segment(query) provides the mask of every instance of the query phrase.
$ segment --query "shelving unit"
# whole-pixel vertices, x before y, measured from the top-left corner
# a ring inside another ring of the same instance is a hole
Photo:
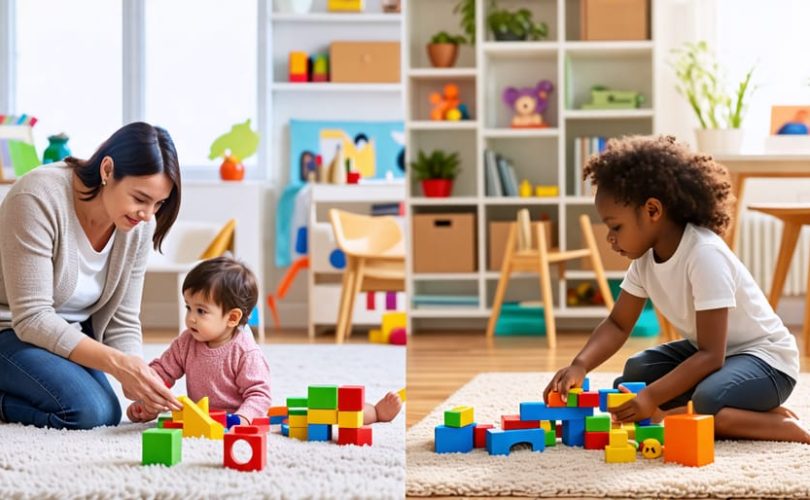
[[[574,139],[580,136],[616,137],[627,134],[650,134],[656,131],[655,59],[656,51],[655,32],[649,41],[581,41],[579,30],[579,0],[501,0],[500,5],[509,9],[528,8],[536,19],[548,23],[549,39],[536,42],[496,42],[485,26],[487,1],[477,0],[476,47],[464,46],[455,69],[430,69],[424,46],[435,31],[460,32],[459,17],[451,12],[456,0],[410,0],[405,19],[407,60],[406,98],[408,155],[412,157],[422,150],[442,149],[460,154],[461,170],[450,199],[425,198],[414,178],[406,182],[409,228],[413,228],[414,214],[458,213],[475,214],[476,270],[462,273],[415,273],[413,259],[408,262],[407,297],[422,293],[478,296],[478,306],[419,308],[409,303],[410,332],[455,325],[458,320],[469,319],[482,329],[489,314],[500,270],[489,268],[489,222],[514,221],[518,209],[528,207],[533,220],[545,215],[555,223],[556,244],[563,249],[581,247],[578,216],[586,212],[597,222],[592,196],[574,196]],[[533,184],[558,185],[560,196],[544,198],[488,197],[485,192],[484,150],[492,149],[511,159],[517,171],[518,180],[527,179]],[[544,117],[551,127],[543,129],[510,129],[512,113],[500,97],[507,86],[532,87],[545,78],[552,81],[555,87]],[[568,307],[565,302],[567,287],[595,278],[593,271],[579,268],[572,262],[563,279],[554,278],[555,316],[562,320],[598,319],[607,316],[605,307]],[[459,84],[461,100],[469,106],[472,120],[464,122],[429,122],[429,93],[439,91],[447,83]],[[615,89],[640,91],[646,99],[640,108],[627,110],[581,110],[595,84]],[[536,275],[516,276],[510,283],[507,300],[541,300]],[[608,279],[622,279],[624,271],[607,271]],[[411,233],[409,258],[419,235]],[[651,0],[651,14],[657,0]]]
[[[366,0],[364,12],[358,13],[327,13],[325,0],[316,0],[310,13],[300,14],[270,12],[267,18],[270,61],[267,68],[270,91],[267,100],[266,113],[271,124],[270,134],[272,171],[280,173],[272,181],[280,186],[287,186],[291,169],[289,123],[290,119],[336,121],[379,121],[404,120],[404,86],[400,83],[316,83],[310,82],[292,83],[288,81],[288,56],[291,51],[303,51],[309,54],[328,53],[331,41],[403,41],[403,14],[383,13],[380,0]],[[305,288],[296,286],[279,306],[283,322],[292,324],[300,321],[306,324],[312,336],[320,325],[335,325],[342,273],[332,268],[314,266],[315,271],[302,273],[295,281],[307,283]],[[400,183],[381,187],[316,185],[311,210],[312,221],[322,230],[329,223],[325,211],[333,206],[367,213],[372,203],[404,200],[404,186]],[[358,313],[355,317],[355,324],[373,324],[379,318]],[[321,259],[314,245],[310,244],[312,262]],[[280,273],[272,279],[277,284],[281,279]],[[310,239],[318,229],[313,227]],[[366,301],[358,300],[365,307]]]

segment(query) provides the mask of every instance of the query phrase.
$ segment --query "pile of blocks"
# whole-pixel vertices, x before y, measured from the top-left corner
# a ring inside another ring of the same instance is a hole
[[[271,423],[281,423],[281,433],[286,436],[304,441],[332,441],[333,426],[337,424],[337,443],[342,445],[351,444],[360,446],[365,445],[372,445],[372,427],[363,425],[364,405],[364,386],[308,386],[308,397],[295,397],[287,398],[287,407],[270,408]],[[285,423],[283,414],[286,409],[287,423]]]

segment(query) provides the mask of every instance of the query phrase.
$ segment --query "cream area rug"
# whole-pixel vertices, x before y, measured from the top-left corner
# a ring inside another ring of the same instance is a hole
[[[412,496],[446,495],[481,496],[506,495],[540,497],[665,497],[672,498],[695,497],[742,497],[753,498],[776,497],[810,498],[810,445],[769,442],[718,441],[715,445],[715,462],[700,469],[639,458],[635,463],[607,464],[603,452],[567,447],[559,443],[541,453],[534,453],[527,449],[516,449],[508,456],[491,456],[481,448],[467,454],[434,454],[433,449],[434,426],[442,423],[444,409],[458,405],[473,405],[476,423],[497,423],[502,414],[518,414],[520,401],[541,401],[543,389],[551,377],[552,373],[485,373],[477,376],[407,432],[407,495]],[[810,397],[806,392],[810,382],[810,375],[803,373],[796,389],[786,404],[810,425]],[[609,388],[618,373],[597,373],[590,376],[591,388]]]
[[[0,498],[286,498],[403,498],[405,477],[404,410],[392,423],[373,425],[373,447],[339,446],[335,443],[299,442],[274,433],[268,438],[268,465],[262,472],[242,472],[223,468],[223,441],[184,439],[182,445],[182,462],[171,468],[141,465],[141,432],[152,425],[125,423],[113,428],[100,428],[88,431],[58,431],[0,423]],[[367,401],[374,402],[389,390],[395,391],[405,386],[405,349],[397,346],[374,346],[272,345],[263,347],[271,368],[271,384],[274,401],[283,404],[287,396],[306,396],[308,385],[329,384],[365,384]],[[166,346],[150,345],[145,348],[146,360],[157,356]],[[185,381],[175,385],[177,394],[185,394]]]

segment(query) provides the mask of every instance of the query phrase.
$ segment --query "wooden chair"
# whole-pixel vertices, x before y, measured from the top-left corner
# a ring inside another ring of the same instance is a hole
[[[330,208],[329,215],[337,245],[346,254],[346,266],[344,271],[340,303],[336,328],[336,342],[341,343],[350,335],[355,299],[361,291],[405,291],[405,260],[404,239],[399,223],[392,217],[374,217],[357,214]],[[317,307],[317,303],[310,306]]]
[[[509,279],[513,272],[535,272],[539,274],[541,291],[544,308],[545,322],[549,348],[554,349],[556,345],[556,327],[554,315],[554,306],[550,275],[550,265],[557,263],[560,276],[564,276],[566,261],[576,259],[590,259],[595,273],[596,280],[608,311],[613,307],[614,302],[609,288],[589,217],[583,213],[579,219],[581,229],[587,248],[562,251],[549,247],[545,229],[549,222],[531,223],[531,230],[535,236],[534,240],[536,244],[532,246],[525,237],[521,238],[526,241],[524,250],[517,245],[519,224],[512,224],[507,241],[500,277],[496,291],[486,333],[489,338],[494,335],[495,326],[499,317]],[[524,227],[528,212],[523,217],[518,216],[518,220],[524,219]]]
[[[790,265],[802,227],[810,223],[810,205],[797,203],[786,203],[784,204],[748,205],[747,209],[761,212],[780,219],[784,224],[781,238],[780,247],[774,271],[772,284],[768,299],[771,306],[776,309],[781,298]],[[804,340],[804,356],[810,355],[810,302],[810,272],[808,278],[808,292],[806,296],[804,317],[802,329],[802,336]]]

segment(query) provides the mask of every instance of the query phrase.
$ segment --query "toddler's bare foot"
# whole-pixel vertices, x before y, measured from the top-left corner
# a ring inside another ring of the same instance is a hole
[[[777,413],[789,418],[796,419],[794,420],[799,420],[798,416],[791,410],[783,406],[780,406],[769,411],[772,412]]]
[[[789,430],[789,441],[797,442],[806,444],[810,444],[810,432],[802,426],[798,419],[788,417],[784,419],[784,424]]]
[[[389,391],[381,400],[376,403],[375,408],[378,422],[388,422],[394,419],[400,412],[402,407],[402,403],[398,395]]]

